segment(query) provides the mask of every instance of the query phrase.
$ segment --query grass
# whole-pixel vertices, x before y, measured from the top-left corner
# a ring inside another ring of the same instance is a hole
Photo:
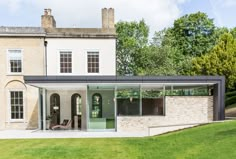
[[[181,131],[153,137],[137,138],[112,138],[90,139],[38,139],[16,140],[0,140],[0,158],[3,159],[12,159],[10,158],[19,159],[73,159],[77,158],[86,159],[126,159],[203,159],[231,159],[236,158],[236,153],[235,149],[236,141],[236,121],[229,122],[210,124]]]

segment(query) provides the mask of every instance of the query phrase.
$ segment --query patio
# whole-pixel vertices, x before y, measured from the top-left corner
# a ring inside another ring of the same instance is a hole
[[[111,138],[116,137],[114,138],[121,137],[143,137],[148,135],[146,131],[146,133],[134,132],[130,133],[124,132],[89,132],[77,130],[45,130],[47,131],[39,130],[0,130],[0,139],[28,139],[47,138]]]
[[[192,127],[203,124],[208,124],[206,123],[193,123],[191,124],[170,125],[160,126],[156,126],[150,127],[145,131],[146,130],[141,131],[125,132],[105,131],[107,132],[101,131],[91,131],[71,130],[0,130],[0,139],[27,139],[48,138],[105,138],[136,137],[141,137],[152,136],[178,130]],[[220,121],[223,122],[225,121]]]

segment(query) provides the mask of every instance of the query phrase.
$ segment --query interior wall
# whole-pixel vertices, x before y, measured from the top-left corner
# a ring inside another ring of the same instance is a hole
[[[50,96],[55,93],[59,94],[60,98],[60,123],[62,123],[64,119],[71,119],[71,99],[72,95],[76,93],[80,94],[80,95],[82,99],[82,121],[81,126],[82,130],[86,129],[86,91],[84,90],[48,90],[47,93],[47,115],[50,115]]]

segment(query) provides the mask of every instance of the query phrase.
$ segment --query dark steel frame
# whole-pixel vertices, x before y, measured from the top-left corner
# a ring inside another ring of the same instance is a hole
[[[224,120],[225,118],[225,112],[224,114],[225,106],[225,77],[223,76],[24,76],[25,83],[31,85],[33,85],[39,83],[91,83],[128,83],[151,83],[155,84],[160,83],[194,83],[204,83],[202,84],[213,83],[214,85],[213,95],[214,115],[214,120]]]

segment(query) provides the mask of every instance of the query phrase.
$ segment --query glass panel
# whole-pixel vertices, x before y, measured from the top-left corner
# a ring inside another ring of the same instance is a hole
[[[101,118],[102,116],[102,98],[101,94],[97,93],[95,93],[94,95],[93,93],[92,100],[92,108],[91,117],[94,118]]]
[[[164,115],[164,91],[163,86],[159,86],[152,85],[148,86],[143,86],[142,89],[142,115]]]
[[[114,86],[106,85],[89,85],[88,88],[88,95],[89,115],[89,119],[88,123],[89,129],[99,129],[103,130],[110,129],[115,129],[115,109],[114,94],[114,90],[115,90]]]
[[[140,89],[138,85],[134,85],[136,86],[117,86],[117,97],[116,95],[117,103],[117,115],[121,116],[124,115],[140,115]]]
[[[10,63],[9,68],[10,66],[9,70],[12,72],[22,72],[22,57],[21,50],[8,50],[9,62]]]
[[[76,113],[77,115],[81,115],[82,113],[82,100],[80,96],[76,97]]]
[[[60,72],[63,73],[71,73],[72,71],[72,52],[66,52],[62,51],[64,52],[60,52]]]
[[[87,63],[88,61],[87,65],[88,69],[88,73],[98,73],[99,71],[99,56],[98,54],[100,53],[96,52],[88,52],[87,55]]]
[[[22,91],[12,91],[11,93],[10,91],[11,111],[11,119],[23,119],[23,93]],[[22,115],[18,115],[21,113]]]
[[[165,95],[170,96],[205,96],[212,95],[212,90],[211,86],[205,85],[168,85],[166,86],[165,87]]]
[[[60,95],[56,93],[53,93],[50,97],[50,112],[47,113],[47,116],[48,114],[51,118],[51,123],[52,125],[56,125],[60,124]]]

